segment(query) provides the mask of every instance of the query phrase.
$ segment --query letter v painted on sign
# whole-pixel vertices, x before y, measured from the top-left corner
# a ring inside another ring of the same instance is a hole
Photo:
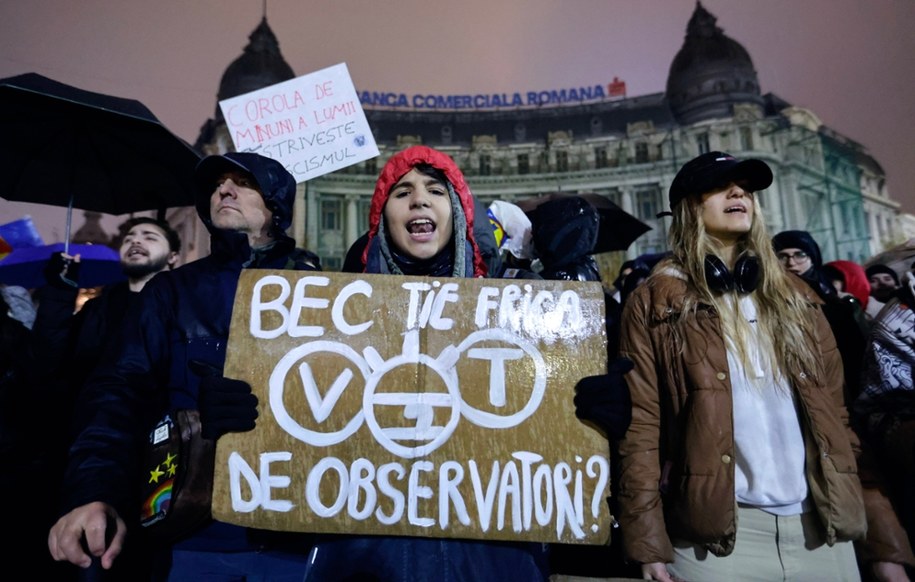
[[[317,422],[324,422],[329,416],[343,392],[348,385],[354,374],[349,368],[344,369],[334,381],[324,397],[320,395],[311,367],[304,361],[299,367],[299,372],[306,398]]]

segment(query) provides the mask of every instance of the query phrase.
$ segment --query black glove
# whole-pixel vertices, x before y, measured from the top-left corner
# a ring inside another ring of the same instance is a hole
[[[73,289],[78,288],[78,279],[80,264],[73,259],[68,259],[64,257],[64,253],[53,253],[44,268],[44,275],[45,279],[51,286],[62,289]]]
[[[609,362],[607,374],[582,378],[576,386],[574,400],[576,415],[579,419],[591,421],[604,431],[609,439],[616,440],[623,437],[631,421],[632,405],[630,393],[624,375],[633,368],[633,362],[626,358],[621,357]]]
[[[207,439],[216,439],[229,432],[243,432],[252,430],[255,426],[255,420],[258,415],[257,410],[258,398],[252,393],[251,386],[246,382],[221,376],[220,370],[205,362],[194,360],[189,363],[190,369],[201,377],[198,400],[201,424],[201,435]]]

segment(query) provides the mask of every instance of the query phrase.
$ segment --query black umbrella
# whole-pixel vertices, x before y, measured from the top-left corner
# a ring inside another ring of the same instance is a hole
[[[599,223],[596,241],[590,253],[600,253],[627,249],[634,241],[652,228],[624,210],[606,196],[595,193],[571,193],[557,192],[520,200],[514,202],[530,217],[535,229],[538,222],[554,220],[554,216],[542,215],[540,207],[543,203],[569,198],[579,198],[587,202],[596,209],[599,219]]]
[[[0,196],[8,200],[68,207],[67,243],[70,237],[70,213],[73,207],[115,215],[150,210],[163,211],[167,208],[193,205],[194,191],[193,172],[200,157],[191,146],[171,132],[139,101],[82,90],[33,73],[0,79],[0,133],[7,144],[0,159]]]

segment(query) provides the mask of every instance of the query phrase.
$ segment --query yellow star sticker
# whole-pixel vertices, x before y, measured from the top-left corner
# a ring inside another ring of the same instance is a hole
[[[177,466],[174,464],[172,464],[168,466],[167,470],[167,474],[170,478],[175,476]]]
[[[158,466],[152,471],[150,471],[150,478],[149,483],[157,483],[159,479],[164,473],[163,471],[160,471]]]
[[[166,458],[164,462],[165,465],[169,466],[173,464],[175,459],[176,459],[178,455],[169,453]]]

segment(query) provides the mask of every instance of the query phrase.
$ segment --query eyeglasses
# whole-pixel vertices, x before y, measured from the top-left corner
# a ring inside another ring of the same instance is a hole
[[[803,251],[799,251],[792,254],[786,253],[777,253],[778,260],[784,264],[787,264],[793,260],[794,261],[799,263],[809,259],[809,255]]]

